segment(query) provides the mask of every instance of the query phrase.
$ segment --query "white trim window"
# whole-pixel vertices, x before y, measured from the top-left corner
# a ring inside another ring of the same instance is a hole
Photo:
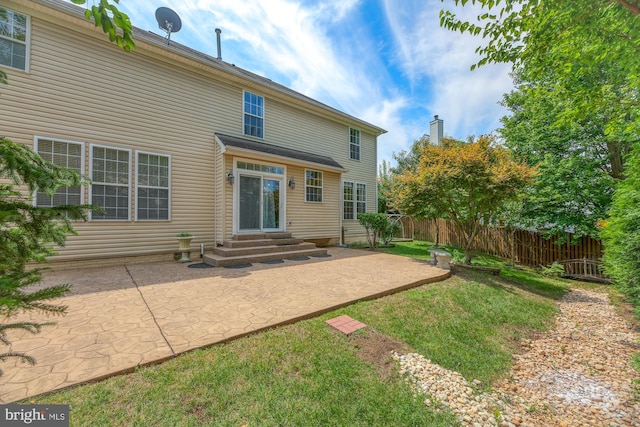
[[[18,13],[0,6],[0,65],[22,70],[27,71],[28,61],[29,30],[30,24],[29,16]]]
[[[91,145],[91,177],[92,181],[91,188],[91,203],[102,208],[104,213],[94,211],[91,215],[91,220],[130,220],[130,182],[131,160],[131,151],[127,149],[119,149],[96,145]]]
[[[360,130],[352,128],[349,128],[349,158],[353,160],[360,160],[360,147],[361,149],[360,140]]]
[[[323,172],[307,169],[305,172],[305,200],[308,202],[312,202],[321,203],[323,200]]]
[[[244,90],[243,97],[244,98],[243,105],[243,134],[259,138],[264,138],[264,98],[261,96],[245,91]]]
[[[366,212],[366,185],[361,183],[356,183],[356,211],[358,215]]]
[[[170,179],[171,161],[170,156],[147,152],[137,151],[136,194],[137,192],[136,215],[136,220],[170,220]]]
[[[354,182],[345,181],[343,184],[343,219],[347,220],[351,220],[355,219],[354,200]]]
[[[349,181],[343,181],[343,220],[356,220],[358,215],[366,212],[366,184],[356,183]]]
[[[84,143],[41,138],[37,138],[34,143],[36,152],[45,160],[59,166],[74,170],[80,174],[84,173]],[[59,187],[54,194],[50,195],[44,192],[36,191],[35,204],[38,207],[49,207],[71,205],[79,205],[83,203],[83,191],[82,186]]]

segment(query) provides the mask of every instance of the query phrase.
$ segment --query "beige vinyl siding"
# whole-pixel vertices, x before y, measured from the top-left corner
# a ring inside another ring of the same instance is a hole
[[[243,89],[265,97],[264,137],[263,142],[332,157],[349,171],[342,173],[324,171],[323,203],[305,203],[304,198],[304,168],[287,164],[287,172],[284,182],[286,193],[286,228],[296,236],[309,239],[340,238],[342,179],[367,183],[367,210],[375,212],[376,137],[334,113],[319,115],[317,106],[307,111],[300,108],[301,102],[251,81],[243,85],[236,76],[228,80],[221,77],[222,72],[142,42],[134,52],[128,54],[107,41],[104,34],[81,19],[65,18],[45,15],[46,7],[38,5],[39,12],[33,13],[24,8],[34,5],[27,2],[21,7],[9,1],[7,7],[31,15],[30,73],[6,68],[10,84],[1,88],[0,133],[13,140],[32,146],[35,137],[83,142],[85,151],[85,172],[90,170],[90,144],[131,150],[131,221],[95,221],[75,224],[79,236],[71,236],[54,261],[172,253],[177,251],[176,233],[191,232],[195,237],[191,245],[195,251],[202,242],[208,246],[232,237],[233,229],[233,187],[227,184],[226,175],[233,167],[233,156],[223,155],[213,135],[218,132],[242,137]],[[171,157],[170,221],[135,221],[136,195],[137,150]],[[361,129],[361,161],[349,160],[349,126]],[[292,191],[285,184],[289,176],[295,176],[296,189]],[[89,201],[87,187],[84,201]],[[349,224],[349,233],[356,229]]]
[[[90,143],[135,150],[139,150],[171,156],[171,221],[125,221],[76,223],[77,236],[70,236],[67,245],[54,260],[173,252],[177,246],[174,235],[185,230],[194,234],[194,248],[202,242],[212,244],[214,236],[214,196],[213,180],[215,145],[212,115],[220,112],[219,122],[224,128],[224,116],[237,91],[195,74],[171,67],[137,53],[126,54],[110,44],[95,42],[80,35],[35,18],[32,21],[30,74],[9,72],[9,84],[3,92],[0,116],[4,117],[2,128],[4,134],[15,141],[32,145],[35,136],[84,142],[87,154]],[[135,182],[137,162],[133,161],[131,183]],[[135,210],[135,194],[131,194],[131,206]],[[86,172],[90,168],[87,155]]]
[[[226,180],[226,176],[229,171],[233,171],[234,165],[233,158],[229,156],[224,156],[224,167],[223,171],[224,189],[224,230],[224,240],[232,239],[233,233],[233,187],[239,184],[237,178],[234,178],[234,182],[233,186],[229,185]]]
[[[329,238],[338,239],[340,234],[340,174],[335,172],[323,171],[323,199],[322,203],[305,201],[305,170],[309,169],[322,171],[311,167],[290,166],[287,170],[287,177],[294,177],[296,184],[294,191],[287,187],[287,209],[286,214],[287,228],[294,236],[307,239],[324,239]]]
[[[214,193],[214,228],[215,238],[214,245],[222,244],[224,239],[225,213],[224,205],[225,195],[226,176],[227,172],[225,168],[224,157],[221,152],[221,148],[215,143],[214,183],[215,182],[213,189]]]
[[[267,99],[265,103],[265,142],[319,154],[328,155],[348,170],[342,174],[342,180],[365,183],[367,187],[367,212],[377,212],[376,193],[377,149],[375,136],[360,128],[361,134],[361,160],[353,160],[349,158],[349,125],[322,118],[275,100]],[[312,223],[316,221],[325,224],[333,221],[332,216],[325,220],[318,211],[312,211],[310,219],[302,222],[307,223],[311,222],[306,229],[300,228],[295,221],[293,227],[289,226],[288,231],[305,238],[319,230],[327,230],[331,228]],[[344,221],[345,235],[346,242],[365,241],[365,231],[355,219],[354,221]],[[337,198],[338,223],[342,214],[342,183],[338,182]],[[304,183],[303,171],[300,176],[296,178],[296,182]],[[295,213],[297,208],[289,206]],[[316,237],[334,237],[317,235]]]
[[[340,218],[341,188],[340,173],[327,171],[323,171],[323,203],[306,202],[304,184],[305,170],[314,168],[291,165],[287,165],[285,174],[283,178],[283,188],[285,192],[286,206],[283,219],[283,229],[292,233],[296,237],[308,239],[333,239],[337,241],[340,235]],[[225,206],[226,221],[225,226],[225,240],[233,237],[233,196],[232,187],[227,184]],[[244,157],[225,156],[225,181],[227,172],[232,169],[234,160],[273,164],[282,164],[282,163],[257,154]],[[286,182],[293,176],[296,183],[295,189],[291,191]],[[238,185],[237,174],[234,186]]]
[[[377,168],[376,159],[377,141],[375,136],[361,129],[360,141],[361,145],[361,155],[360,160],[346,159],[343,164],[349,171],[342,176],[343,181],[348,181],[366,184],[366,211],[374,213],[377,212],[376,188],[376,174]],[[343,220],[344,234],[344,243],[362,242],[366,242],[366,236],[364,228],[360,225],[357,219],[352,220]],[[348,129],[345,133],[345,145],[348,151]]]

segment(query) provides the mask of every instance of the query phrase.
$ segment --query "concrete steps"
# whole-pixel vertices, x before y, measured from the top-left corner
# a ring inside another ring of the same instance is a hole
[[[213,254],[205,254],[202,261],[216,267],[230,266],[249,263],[271,261],[281,259],[288,259],[306,256],[320,256],[328,254],[326,249],[317,248],[314,243],[305,242],[301,239],[293,238],[290,233],[256,233],[252,234],[234,235],[232,240],[223,241],[223,246],[213,248]]]

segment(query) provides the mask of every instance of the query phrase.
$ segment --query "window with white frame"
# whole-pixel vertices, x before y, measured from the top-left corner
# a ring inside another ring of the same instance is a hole
[[[83,173],[84,155],[83,151],[84,145],[81,143],[48,139],[36,139],[35,144],[37,153],[45,160],[59,166],[71,169],[81,174]],[[83,195],[82,186],[61,187],[52,195],[39,191],[36,192],[35,204],[39,207],[49,207],[69,205],[78,205],[83,203]]]
[[[358,129],[350,128],[350,136],[349,153],[350,159],[356,160],[360,160],[360,132]]]
[[[350,182],[346,180],[343,184],[343,219],[348,220],[353,220],[357,219],[358,214],[365,213],[366,211],[366,184]]]
[[[91,191],[91,203],[101,207],[104,213],[94,211],[91,216],[92,220],[130,220],[130,214],[130,150],[105,147],[91,145],[91,176],[92,180]]]
[[[343,218],[346,220],[350,220],[355,219],[354,200],[354,183],[345,181],[343,184]]]
[[[245,91],[244,94],[244,105],[243,109],[244,113],[243,126],[244,130],[243,131],[245,135],[254,136],[254,137],[263,138],[264,134],[264,97]]]
[[[29,16],[12,11],[0,6],[0,65],[6,66],[22,70],[27,70],[27,65],[29,28]]]
[[[136,184],[137,192],[136,215],[138,220],[170,220],[170,156],[143,152],[137,152],[137,165]]]
[[[305,172],[305,196],[307,202],[323,202],[323,174],[321,171],[307,170]]]
[[[356,183],[356,210],[357,214],[366,213],[366,184]]]

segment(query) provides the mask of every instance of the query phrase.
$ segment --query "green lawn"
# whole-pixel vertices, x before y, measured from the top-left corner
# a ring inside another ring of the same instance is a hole
[[[381,376],[376,366],[364,362],[355,339],[333,331],[323,321],[341,314],[347,314],[367,324],[370,328],[406,344],[411,348],[445,367],[460,372],[468,379],[480,379],[486,386],[506,373],[519,340],[552,325],[556,300],[569,286],[566,281],[538,276],[534,272],[513,270],[501,277],[472,272],[377,300],[356,304],[316,318],[249,336],[229,343],[191,352],[158,366],[142,368],[131,374],[117,377],[94,384],[77,387],[37,399],[37,403],[63,403],[71,405],[71,425],[142,425],[315,426],[335,425],[348,426],[394,425],[411,426],[455,426],[454,418],[449,413],[435,413],[423,405],[422,398],[415,398],[408,385],[396,374]],[[427,244],[422,241],[396,245],[391,252],[414,257],[428,257]],[[505,262],[488,258],[488,262]]]

